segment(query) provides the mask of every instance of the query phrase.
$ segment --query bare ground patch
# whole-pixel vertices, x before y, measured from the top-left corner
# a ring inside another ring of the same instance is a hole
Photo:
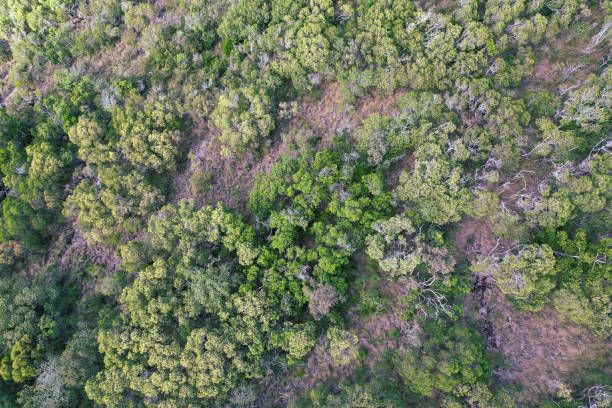
[[[204,137],[193,144],[189,153],[190,160],[183,173],[177,175],[172,182],[170,188],[170,202],[176,203],[181,199],[194,197],[198,205],[215,205],[218,201],[232,208],[241,209],[247,201],[249,192],[257,175],[268,171],[277,161],[281,157],[289,151],[287,141],[275,140],[267,153],[258,158],[249,152],[242,156],[223,157],[221,153],[221,146],[218,141],[218,130],[210,124],[210,128]],[[210,187],[207,191],[196,197],[189,184],[189,179],[196,171],[207,172],[211,175]]]
[[[396,99],[406,92],[402,88],[389,95],[373,90],[366,96],[357,100],[353,105],[347,104],[337,82],[327,83],[317,94],[317,98],[310,95],[303,96],[298,101],[298,112],[291,126],[298,128],[306,124],[312,128],[316,134],[321,136],[324,145],[328,145],[334,134],[346,129],[353,129],[361,124],[365,118],[374,113],[387,114],[392,114],[397,111]]]
[[[520,404],[536,403],[557,391],[559,384],[576,385],[581,381],[581,374],[592,367],[592,362],[601,357],[609,359],[612,354],[612,346],[609,342],[596,338],[586,329],[562,318],[552,307],[547,306],[537,313],[516,311],[491,280],[484,276],[478,275],[474,277],[472,293],[466,298],[465,307],[466,315],[475,319],[490,351],[501,353],[505,358],[506,366],[497,368],[494,375],[500,385],[514,384],[519,386],[519,393],[516,397]]]
[[[459,229],[451,234],[457,252],[458,258],[462,259],[473,260],[480,256],[486,257],[497,245],[497,238],[491,229],[491,221],[486,217],[482,218],[468,218],[459,224]]]

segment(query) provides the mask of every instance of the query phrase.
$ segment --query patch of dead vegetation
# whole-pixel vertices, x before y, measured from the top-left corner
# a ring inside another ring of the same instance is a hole
[[[288,141],[275,138],[268,152],[257,158],[251,153],[246,153],[243,157],[235,156],[225,157],[221,155],[221,146],[218,141],[218,130],[209,123],[209,129],[205,136],[193,144],[188,155],[190,160],[183,173],[177,175],[172,182],[170,188],[170,202],[175,203],[181,199],[194,198],[198,206],[207,205],[215,205],[218,201],[231,208],[242,209],[247,202],[249,192],[257,175],[265,173],[283,156],[289,151]],[[188,180],[196,171],[209,173],[211,177],[210,189],[195,197]]]
[[[76,229],[58,261],[59,270],[74,272],[86,265],[90,264],[103,266],[105,276],[110,276],[118,270],[122,261],[116,257],[113,250],[99,243],[89,243],[79,230]]]

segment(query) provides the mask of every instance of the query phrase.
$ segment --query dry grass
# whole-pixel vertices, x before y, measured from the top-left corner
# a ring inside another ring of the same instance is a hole
[[[407,91],[400,89],[390,95],[386,95],[374,90],[368,96],[358,99],[354,105],[347,105],[336,81],[325,85],[318,93],[316,98],[310,94],[302,97],[298,100],[298,113],[291,123],[291,128],[299,128],[306,125],[313,129],[314,133],[322,138],[322,147],[327,147],[333,136],[343,130],[351,130],[361,125],[364,119],[374,113],[387,114],[394,114],[397,110],[396,99]]]
[[[538,313],[516,311],[491,280],[483,276],[474,276],[474,288],[465,301],[465,315],[475,320],[490,351],[500,353],[504,356],[507,366],[497,368],[493,375],[500,385],[516,384],[520,391],[516,398],[520,405],[535,403],[555,393],[558,383],[576,385],[580,383],[582,373],[592,368],[593,362],[602,356],[609,359],[612,354],[612,344],[595,337],[586,329],[562,318],[552,307],[546,306]]]

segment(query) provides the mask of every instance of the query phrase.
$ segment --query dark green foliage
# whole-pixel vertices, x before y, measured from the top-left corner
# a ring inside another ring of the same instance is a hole
[[[3,379],[18,382],[29,380],[37,374],[38,365],[46,353],[52,353],[57,351],[66,332],[70,330],[62,316],[66,314],[75,297],[74,288],[62,281],[59,275],[52,267],[33,278],[24,274],[15,275],[12,279],[3,281],[0,290],[0,300],[1,304],[0,325],[1,332],[0,345],[3,354],[1,375]]]
[[[346,291],[346,266],[351,255],[362,246],[373,221],[390,211],[389,194],[384,192],[382,181],[378,175],[363,168],[357,153],[340,146],[340,151],[328,150],[317,153],[314,158],[286,159],[273,168],[269,174],[259,179],[250,194],[249,207],[262,234],[269,235],[270,245],[264,250],[257,263],[261,270],[264,286],[271,296],[280,301],[287,292],[292,294],[290,309],[294,314],[307,301],[302,290],[320,284],[330,285],[342,294]],[[249,274],[249,280],[262,278]]]
[[[612,241],[608,238],[602,238],[596,241],[587,238],[584,230],[577,230],[570,235],[564,230],[549,230],[539,232],[537,239],[550,244],[557,257],[555,265],[557,271],[557,289],[552,295],[553,301],[557,310],[572,321],[588,326],[595,333],[603,337],[607,336],[612,328],[611,311],[610,307],[612,295],[612,288],[609,283],[612,278],[612,268],[607,260],[612,256]]]
[[[472,384],[487,377],[488,371],[488,363],[484,354],[479,333],[459,324],[449,326],[439,322],[427,322],[424,327],[427,337],[420,347],[405,352],[394,357],[394,363],[399,374],[407,386],[414,392],[425,396],[430,394],[434,388],[448,393],[459,383]]]

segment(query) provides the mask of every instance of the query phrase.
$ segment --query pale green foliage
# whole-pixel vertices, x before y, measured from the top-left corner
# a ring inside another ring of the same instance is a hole
[[[230,155],[233,151],[242,152],[246,146],[254,147],[259,145],[264,138],[268,136],[275,126],[273,117],[270,115],[271,101],[265,90],[255,90],[252,86],[229,91],[221,95],[217,106],[212,116],[215,125],[219,127],[222,133],[220,137],[222,142],[228,147],[224,150],[224,155]]]
[[[416,159],[414,169],[410,174],[405,172],[400,175],[400,183],[395,192],[395,196],[402,202],[414,203],[415,207],[424,220],[440,225],[459,220],[463,211],[471,197],[471,193],[461,185],[462,170],[460,164],[444,153],[438,144],[428,143],[419,147],[415,153]]]
[[[579,88],[571,92],[569,97],[564,106],[563,117],[561,121],[562,124],[574,123],[581,128],[586,131],[598,133],[604,129],[609,129],[609,124],[612,113],[612,92],[610,88],[610,83],[612,80],[612,70],[608,69],[604,71],[601,77],[591,76],[585,84]]]
[[[103,143],[106,137],[106,131],[101,123],[94,117],[83,115],[79,117],[77,124],[70,128],[68,134],[71,142],[78,147],[77,155],[79,159],[92,164],[99,164],[107,162],[111,162],[116,160],[116,152],[110,149],[108,145]]]
[[[43,208],[56,209],[60,208],[63,195],[63,191],[58,188],[65,176],[65,173],[72,161],[72,152],[64,148],[57,148],[53,143],[47,142],[42,142],[27,147],[26,152],[29,158],[28,177],[24,186],[15,187],[24,189],[21,197],[30,203],[35,208]]]
[[[145,169],[157,172],[171,171],[175,169],[178,152],[179,133],[178,128],[178,118],[171,103],[159,101],[145,102],[142,106],[137,99],[127,101],[126,105],[114,108],[112,121],[113,127],[119,139],[117,146],[122,153],[136,169]]]
[[[162,203],[163,195],[143,174],[135,171],[127,171],[121,167],[117,165],[101,169],[95,184],[87,179],[81,181],[67,201],[66,215],[72,215],[75,210],[79,224],[83,225],[89,237],[97,241],[116,240],[120,235],[132,233],[142,226],[141,218],[149,214]]]
[[[124,19],[125,24],[128,29],[133,30],[137,32],[141,32],[148,26],[150,22],[155,16],[153,8],[150,4],[145,3],[141,4],[137,4],[133,5],[129,8],[125,14]]]
[[[358,357],[358,347],[357,349],[358,339],[357,335],[350,331],[340,329],[336,327],[332,327],[327,332],[327,337],[330,343],[329,347],[330,353],[335,363],[341,366],[349,364]]]
[[[367,241],[368,245],[366,252],[371,259],[380,260],[384,259],[385,246],[395,244],[399,246],[403,246],[407,244],[407,240],[405,236],[413,234],[415,230],[410,219],[405,216],[400,215],[384,220],[375,222],[372,227],[378,234],[368,236]]]
[[[41,365],[40,372],[35,381],[34,385],[26,386],[19,392],[18,401],[21,407],[28,408],[51,407],[57,407],[65,405],[68,403],[67,393],[62,384],[62,379],[60,375],[56,357],[51,357]]]
[[[270,19],[269,2],[258,0],[241,0],[236,2],[229,8],[225,17],[221,22],[217,30],[219,34],[222,38],[238,42],[246,38],[247,36],[256,34],[259,30]]]
[[[98,241],[116,241],[122,236],[133,233],[144,226],[143,220],[161,205],[165,197],[163,182],[151,174],[159,174],[174,170],[179,152],[179,118],[173,104],[159,100],[147,102],[132,92],[124,105],[113,106],[110,123],[105,126],[92,116],[81,116],[76,124],[69,131],[70,140],[78,146],[78,156],[88,164],[83,172],[85,176],[66,200],[64,214],[75,215],[85,230],[89,238]],[[119,157],[125,160],[118,164]]]
[[[451,115],[444,106],[442,96],[429,92],[411,92],[398,98],[397,104],[400,111],[392,118],[375,113],[365,119],[361,127],[356,130],[359,151],[367,155],[368,161],[371,165],[379,165],[389,160],[405,154],[407,149],[412,149],[430,138],[435,139],[446,140],[448,134],[454,130],[453,125],[445,121],[451,121]]]
[[[546,156],[551,155],[554,160],[559,161],[566,160],[570,151],[576,147],[574,132],[570,131],[564,131],[559,129],[557,125],[549,119],[541,118],[536,121],[536,125],[540,132],[542,141],[534,147],[533,152],[541,156]]]
[[[539,197],[533,198],[525,204],[527,208],[526,214],[532,223],[536,223],[545,228],[553,228],[565,225],[568,221],[573,219],[581,213],[599,213],[609,206],[612,196],[608,187],[612,182],[610,171],[612,167],[612,159],[609,153],[596,154],[588,158],[581,166],[585,173],[575,176],[571,175],[568,171],[560,174],[547,185],[541,186]],[[605,218],[601,220],[608,222]]]
[[[473,266],[473,271],[491,271],[501,291],[508,296],[519,308],[527,310],[539,310],[544,304],[548,302],[550,293],[555,286],[555,276],[557,272],[555,265],[556,260],[552,250],[547,244],[542,245],[531,245],[520,248],[516,253],[509,253],[498,259],[485,259]]]
[[[308,323],[298,325],[290,326],[289,325],[285,327],[277,333],[274,333],[271,338],[271,342],[288,353],[288,361],[291,365],[301,361],[315,345],[315,324]]]

